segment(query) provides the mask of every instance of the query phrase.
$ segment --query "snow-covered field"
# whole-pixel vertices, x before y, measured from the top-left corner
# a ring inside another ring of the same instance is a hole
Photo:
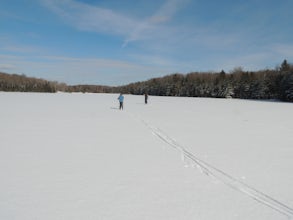
[[[232,219],[249,220],[274,220],[293,219],[293,103],[253,101],[243,100],[165,97],[150,97],[149,104],[144,105],[144,97],[125,95],[125,111],[118,110],[118,94],[64,94],[0,93],[0,220],[7,220],[192,220],[228,220]]]

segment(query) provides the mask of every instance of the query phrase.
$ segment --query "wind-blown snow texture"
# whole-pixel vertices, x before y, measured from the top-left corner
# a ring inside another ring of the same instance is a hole
[[[243,100],[163,97],[150,97],[149,104],[145,105],[143,96],[125,96],[125,111],[118,110],[118,95],[108,94],[62,94],[0,93],[0,141],[0,219],[7,220],[78,220],[82,219],[129,220],[145,219],[170,220],[188,220],[192,219],[205,220],[253,219],[262,220],[293,219],[293,116],[293,105],[289,103],[250,101]]]

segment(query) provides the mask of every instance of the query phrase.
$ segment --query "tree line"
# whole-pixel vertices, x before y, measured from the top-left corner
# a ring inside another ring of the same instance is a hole
[[[9,74],[0,72],[0,91],[15,92],[35,92],[54,93],[59,91],[64,92],[89,92],[93,93],[112,92],[112,87],[107,86],[85,85],[75,85],[71,86],[64,83],[60,83],[56,81],[50,81],[42,79],[32,77],[28,77],[22,73],[22,75],[16,74]]]
[[[0,72],[0,91],[6,91],[11,92],[15,91],[22,92],[50,92],[48,93],[56,92],[57,90],[58,85],[62,85],[56,82],[53,82],[42,79],[32,78],[34,77],[28,77],[23,74],[22,75],[14,74],[9,74]]]
[[[197,97],[229,98],[252,99],[275,99],[285,101],[293,102],[293,65],[284,60],[280,66],[272,70],[269,69],[256,71],[245,71],[241,68],[235,68],[230,74],[223,71],[217,73],[205,72],[194,72],[186,74],[182,74],[178,73],[156,78],[141,82],[132,83],[127,85],[115,87],[99,85],[66,85],[66,84],[28,77],[24,75],[10,74],[0,73],[0,91],[42,92],[55,92],[59,91],[66,92],[113,93],[120,93],[140,95],[146,93],[157,96],[174,96]]]
[[[284,60],[280,67],[273,70],[247,71],[243,71],[242,68],[236,68],[230,73],[226,73],[222,71],[218,73],[208,73],[194,72],[187,74],[172,74],[164,77],[151,79],[147,81],[134,83],[119,88],[120,92],[140,95],[146,92],[150,95],[163,96],[174,96],[197,97],[228,98],[253,99],[275,99],[285,101],[293,102],[293,66]]]

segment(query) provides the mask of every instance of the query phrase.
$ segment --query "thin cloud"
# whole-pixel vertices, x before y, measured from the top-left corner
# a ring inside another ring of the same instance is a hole
[[[161,35],[162,29],[165,33],[170,31],[162,25],[172,20],[173,16],[190,0],[167,0],[156,12],[145,19],[135,18],[128,15],[122,14],[110,9],[94,6],[72,0],[42,0],[44,5],[59,16],[66,22],[81,30],[91,31],[100,33],[113,34],[125,38],[122,47],[125,47],[130,42],[148,39],[155,39]]]
[[[29,76],[37,76],[45,79],[73,84],[93,84],[116,85],[120,85],[142,80],[143,79],[148,79],[155,76],[155,74],[162,73],[167,74],[167,71],[160,67],[155,67],[151,65],[143,65],[128,61],[109,59],[85,58],[81,58],[61,56],[21,56],[1,55],[0,53],[0,71],[15,73],[23,73]]]
[[[135,20],[128,17],[122,14],[117,13],[112,10],[95,6],[89,5],[72,0],[43,0],[43,4],[48,8],[64,19],[65,21],[81,30],[85,30],[97,32],[101,33],[116,34],[126,36],[133,28],[137,26],[137,22]]]
[[[138,26],[133,30],[125,40],[122,46],[123,47],[127,46],[128,43],[142,39],[149,34],[151,34],[151,36],[155,36],[157,31],[161,32],[157,26],[165,23],[171,20],[172,18],[181,8],[187,1],[177,0],[168,0],[160,7],[161,8],[152,15],[146,19],[140,22]]]
[[[40,52],[41,50],[40,48],[32,46],[16,45],[6,45],[8,46],[3,46],[1,49],[1,50],[15,53],[33,53]]]
[[[293,60],[293,45],[287,44],[278,44],[271,47],[273,48],[271,49],[280,55],[284,57],[284,59],[289,59]]]
[[[15,69],[15,66],[10,64],[2,63],[0,63],[0,71],[5,71],[3,72]]]

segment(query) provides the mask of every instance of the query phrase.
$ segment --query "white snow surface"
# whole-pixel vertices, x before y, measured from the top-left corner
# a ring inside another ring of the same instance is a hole
[[[231,219],[244,220],[274,220],[293,219],[293,103],[228,99],[185,98],[179,97],[150,97],[148,105],[144,104],[144,96],[125,95],[124,111],[118,109],[118,94],[69,94],[8,93],[0,92],[0,220],[171,220],[227,220]]]

